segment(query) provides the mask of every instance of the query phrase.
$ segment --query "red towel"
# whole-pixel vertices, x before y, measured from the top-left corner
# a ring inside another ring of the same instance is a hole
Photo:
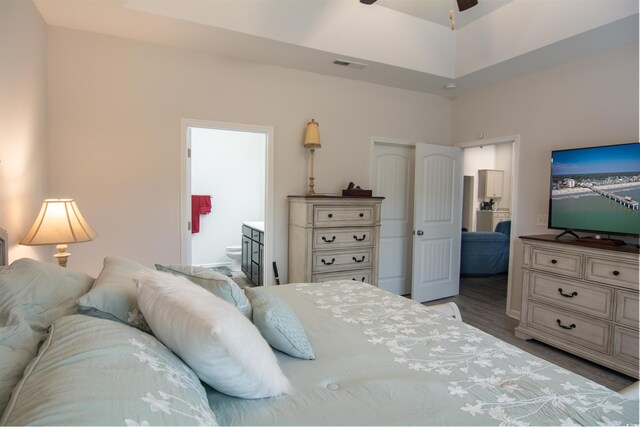
[[[205,214],[209,214],[211,211],[211,195],[192,195],[192,213],[192,234],[198,233],[200,229],[200,215]]]

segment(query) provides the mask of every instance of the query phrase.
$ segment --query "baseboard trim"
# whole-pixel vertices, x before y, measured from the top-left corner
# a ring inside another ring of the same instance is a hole
[[[511,309],[507,314],[508,316],[517,320],[521,319],[520,318],[520,311],[515,310]]]

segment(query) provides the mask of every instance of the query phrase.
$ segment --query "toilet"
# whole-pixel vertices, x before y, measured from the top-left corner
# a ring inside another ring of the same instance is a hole
[[[225,255],[231,259],[231,271],[237,272],[241,270],[241,266],[242,250],[241,246],[229,246],[225,248]]]

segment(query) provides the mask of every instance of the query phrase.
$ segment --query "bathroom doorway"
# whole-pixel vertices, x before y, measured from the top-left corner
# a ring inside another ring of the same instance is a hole
[[[264,244],[262,270],[265,284],[271,284],[271,270],[263,267],[271,265],[272,247],[270,228],[270,220],[272,209],[271,173],[273,129],[266,127],[183,119],[182,127],[183,177],[182,194],[182,222],[182,260],[183,264],[213,268],[236,279],[242,283],[245,278],[240,267],[242,256],[242,225],[249,222],[253,227],[262,226]]]

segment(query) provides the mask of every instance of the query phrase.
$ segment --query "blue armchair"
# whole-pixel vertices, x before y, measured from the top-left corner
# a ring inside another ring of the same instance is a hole
[[[509,261],[510,229],[511,221],[503,221],[498,223],[494,232],[462,232],[461,247],[461,263],[460,270],[462,276],[485,276],[507,272]]]

